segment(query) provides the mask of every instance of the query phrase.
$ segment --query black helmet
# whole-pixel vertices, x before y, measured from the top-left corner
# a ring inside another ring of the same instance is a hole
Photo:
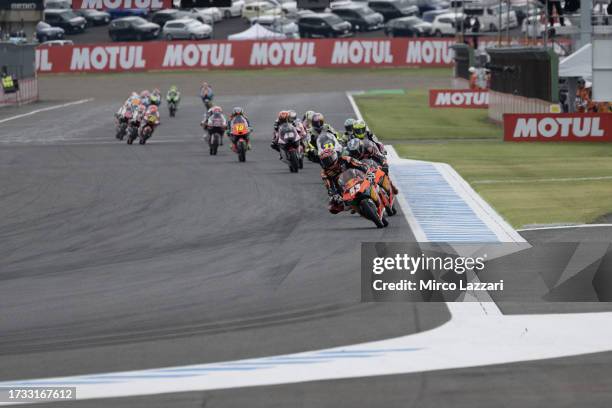
[[[364,144],[362,140],[357,138],[350,139],[347,145],[347,148],[349,155],[355,158],[357,158],[361,157],[364,151]]]
[[[320,113],[315,113],[312,118],[312,126],[315,130],[320,131],[323,127],[325,123],[324,116]]]

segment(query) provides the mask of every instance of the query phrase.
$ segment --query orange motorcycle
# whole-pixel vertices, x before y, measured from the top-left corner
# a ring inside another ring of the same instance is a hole
[[[387,215],[392,216],[396,214],[397,210],[395,207],[395,195],[393,186],[389,177],[383,170],[381,166],[372,159],[365,159],[361,161],[369,166],[368,174],[373,174],[374,181],[379,187],[379,193],[386,195],[386,201],[389,203],[386,207],[386,211]]]
[[[352,209],[363,217],[373,222],[379,228],[388,227],[388,222],[384,215],[385,210],[389,203],[388,198],[386,194],[381,194],[378,184],[374,181],[373,174],[368,176],[362,171],[355,169],[348,169],[339,176],[338,183],[342,190],[341,198],[344,206]]]

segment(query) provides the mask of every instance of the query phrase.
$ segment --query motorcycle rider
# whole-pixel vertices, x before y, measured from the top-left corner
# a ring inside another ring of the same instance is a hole
[[[380,142],[376,136],[372,133],[363,120],[356,120],[353,124],[353,137],[360,139],[368,139],[374,143],[378,148],[382,154],[386,155],[387,153],[383,143]]]
[[[344,138],[347,142],[348,144],[348,140],[352,139],[354,135],[353,132],[353,127],[355,120],[356,119],[351,118],[347,118],[344,123],[344,127],[345,129],[344,134]]]
[[[278,131],[281,125],[285,123],[290,123],[290,112],[287,110],[283,110],[279,112],[279,113],[273,125],[274,130],[273,135],[273,139],[271,144],[271,148],[275,150],[280,152],[279,148],[278,143],[279,136]]]
[[[312,118],[315,113],[315,112],[311,110],[307,110],[309,111],[306,111],[302,119],[303,125],[308,132],[312,124]]]
[[[320,150],[319,145],[320,144],[318,140],[321,135],[325,135],[325,137],[333,137],[336,150],[340,153],[342,150],[342,146],[337,139],[337,133],[333,127],[325,122],[324,116],[320,113],[315,113],[312,118],[312,125],[309,131],[308,139],[306,145],[306,153],[310,160],[313,160]]]
[[[166,96],[166,99],[168,103],[174,103],[176,109],[178,109],[178,107],[180,100],[180,93],[175,85],[172,85],[169,89]]]
[[[233,123],[235,119],[240,119],[241,117],[243,123],[248,127],[250,133],[250,122],[242,107],[234,107],[228,121],[229,125],[227,131],[227,135],[231,142],[231,147],[232,151],[237,152],[237,145],[238,137],[232,136],[231,132]],[[250,135],[246,137],[247,141],[247,149],[250,150],[251,148]]]
[[[227,124],[227,120],[225,116],[221,107],[219,106],[214,106],[206,112],[202,121],[201,125],[208,134],[207,138],[207,142],[211,143],[210,142],[210,132],[211,128],[209,125],[213,119],[217,118],[221,118],[225,124],[224,130],[226,130]],[[221,133],[220,141],[219,145],[223,145],[223,133]]]
[[[339,156],[338,152],[330,147],[321,151],[319,155],[320,164],[322,168],[321,175],[323,181],[326,187],[329,198],[329,204],[328,209],[332,214],[336,214],[344,210],[344,206],[341,195],[342,189],[338,182],[339,177],[342,172],[350,168],[355,168],[367,174],[368,166],[350,156]]]
[[[138,134],[141,138],[143,134],[143,130],[147,125],[151,127],[151,132],[148,138],[150,138],[156,128],[160,123],[160,116],[158,107],[153,104],[146,109],[140,120],[140,124]]]
[[[204,80],[201,84],[200,89],[200,96],[204,104],[207,108],[211,105],[214,97],[214,93],[212,87],[205,81]]]
[[[144,107],[148,107],[151,103],[150,96],[150,92],[147,90],[142,90],[140,94],[140,102],[146,106]]]
[[[152,92],[150,96],[150,103],[159,107],[161,103],[161,93],[159,89],[155,88]]]
[[[374,143],[368,139],[353,138],[348,143],[346,149],[347,154],[356,159],[362,161],[360,160],[370,159],[377,163],[387,175],[389,167],[386,158]]]

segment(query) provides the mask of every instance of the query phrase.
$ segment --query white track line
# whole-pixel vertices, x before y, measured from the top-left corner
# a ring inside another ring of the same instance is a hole
[[[87,98],[89,99],[84,99],[71,102],[59,105],[52,106],[31,111],[26,113],[17,115],[2,119],[0,119],[0,124],[10,121],[33,115],[39,113],[49,111],[66,107],[85,103],[89,102],[93,100],[93,98]]]

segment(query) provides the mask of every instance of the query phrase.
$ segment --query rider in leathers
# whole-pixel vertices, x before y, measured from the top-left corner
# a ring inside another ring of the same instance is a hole
[[[329,210],[332,214],[336,214],[344,210],[344,205],[341,196],[342,190],[338,182],[339,177],[343,171],[350,168],[354,168],[362,171],[366,173],[368,169],[367,165],[349,156],[339,156],[338,152],[333,149],[324,149],[319,156],[322,169],[321,174],[322,179],[327,189],[329,197]]]

